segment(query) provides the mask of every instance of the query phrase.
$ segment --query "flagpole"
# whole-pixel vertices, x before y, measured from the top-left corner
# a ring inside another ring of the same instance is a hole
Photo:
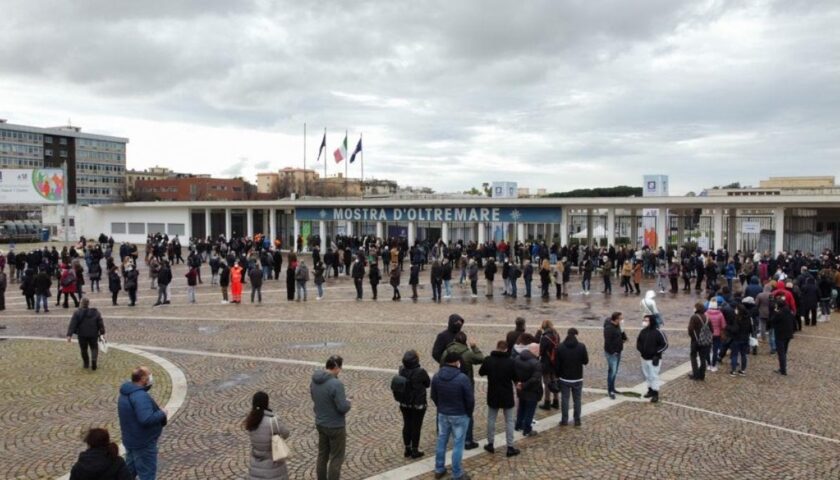
[[[306,122],[304,122],[303,148],[303,192],[302,196],[306,196]]]
[[[359,143],[362,144],[362,148],[360,152],[361,156],[361,175],[362,197],[363,199],[365,194],[364,173],[364,147],[362,143],[362,134],[360,131],[360,138]]]
[[[327,157],[328,149],[326,145],[326,136],[327,130],[325,126],[324,131],[324,155],[325,159],[324,170],[324,178],[326,181],[327,175],[327,167],[328,161]]]
[[[349,193],[348,174],[348,164],[349,162],[347,158],[344,159],[345,167],[345,197],[349,197]],[[345,143],[346,143],[348,132],[346,129],[345,134]]]

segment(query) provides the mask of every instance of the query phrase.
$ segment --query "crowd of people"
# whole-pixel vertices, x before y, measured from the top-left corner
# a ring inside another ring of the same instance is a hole
[[[467,334],[463,317],[453,313],[432,346],[431,355],[439,368],[432,376],[421,364],[416,350],[404,352],[401,367],[389,385],[403,419],[402,437],[406,459],[423,458],[419,443],[427,410],[435,406],[435,478],[447,475],[445,453],[452,440],[452,478],[469,478],[462,466],[463,451],[480,447],[474,436],[475,376],[487,377],[487,440],[483,448],[493,455],[498,414],[504,417],[506,457],[520,454],[514,443],[514,431],[533,437],[536,409],[560,411],[560,426],[580,426],[584,370],[589,362],[589,351],[573,326],[561,334],[548,319],[529,332],[524,318],[518,318],[512,331],[498,341],[487,356]],[[622,250],[583,249],[577,255],[582,294],[588,293],[587,272],[603,275],[604,293],[609,294],[611,276],[625,277],[629,262],[633,286],[622,280],[627,295],[639,292],[633,271],[659,280],[659,293],[679,293],[676,279],[683,277],[683,291],[706,288],[687,322],[693,381],[704,381],[708,372],[716,372],[728,354],[731,377],[746,376],[748,357],[764,342],[778,359],[778,375],[787,375],[788,350],[795,332],[826,320],[837,306],[838,280],[837,259],[830,251],[817,256],[795,252],[774,257],[757,253],[728,255],[698,251]],[[124,463],[114,453],[106,430],[92,429],[86,438],[90,449],[82,454],[74,472],[107,464],[118,479],[124,470],[143,479],[155,478],[158,439],[169,416],[148,393],[154,382],[148,367],[139,367],[121,387],[118,411],[126,453]],[[241,302],[241,285],[248,279],[259,302],[261,281],[279,277],[283,258],[278,245],[265,241],[219,239],[215,244],[191,244],[186,260],[189,300],[195,302],[194,286],[201,282],[200,267],[209,262],[212,284],[231,289],[231,302]],[[344,360],[335,354],[312,376],[310,390],[318,439],[317,479],[339,479],[346,450],[346,418],[353,404],[340,378]],[[398,272],[402,264],[401,244],[395,241],[390,249],[375,243],[340,238],[321,259],[317,244],[311,253],[320,299],[326,271],[351,276],[360,299],[364,276],[379,279],[378,262]],[[277,458],[275,437],[285,440],[291,433],[279,414],[270,410],[268,394],[260,391],[252,397],[252,407],[243,424],[251,440],[250,478],[288,478],[287,457]],[[438,244],[427,258],[409,252],[411,273],[430,265],[434,300],[449,297],[453,262],[466,256],[461,274],[475,297],[477,272],[483,270],[491,296],[497,251],[480,248],[472,250]],[[639,302],[641,327],[634,340],[647,390],[642,397],[658,403],[663,383],[658,377],[669,342],[663,327],[666,320],[656,304],[656,292],[650,289]],[[102,316],[84,296],[68,327],[68,339],[77,334],[84,368],[97,369],[97,340],[106,332]],[[515,269],[526,271],[533,261],[553,272],[573,270],[564,265],[575,250],[544,251],[513,247],[514,257],[503,251],[498,260],[509,269],[504,294],[517,295]],[[616,379],[628,338],[622,312],[615,312],[603,321],[603,352],[607,365],[607,395],[614,400],[618,394]],[[172,281],[168,258],[158,257],[169,250],[176,262],[181,256],[165,236],[150,238],[145,262],[161,266],[150,280],[159,292],[158,304],[169,302],[166,286]],[[287,282],[292,279],[290,299],[306,300],[307,269],[294,252],[287,254]],[[120,249],[122,273],[135,271],[136,249],[123,244]],[[102,248],[101,242],[79,255],[90,266]],[[76,269],[71,250],[56,263],[61,270]],[[48,272],[52,253],[42,252],[38,266]],[[348,251],[352,261],[336,267],[333,258],[345,258]],[[398,301],[399,274],[393,294]],[[439,270],[441,281],[435,286],[434,276]],[[568,294],[567,289],[558,287],[558,294]],[[531,286],[525,282],[526,297]]]

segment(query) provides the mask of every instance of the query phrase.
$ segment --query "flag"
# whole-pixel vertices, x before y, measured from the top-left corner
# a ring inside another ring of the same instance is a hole
[[[316,157],[316,162],[320,160],[321,153],[325,151],[326,145],[326,133],[325,131],[319,150],[317,158]]]
[[[346,158],[347,154],[347,135],[345,135],[345,138],[339,148],[335,150],[334,154],[335,162],[339,163]]]
[[[350,163],[353,163],[357,154],[361,152],[362,152],[362,141],[361,136],[356,147],[349,160]]]

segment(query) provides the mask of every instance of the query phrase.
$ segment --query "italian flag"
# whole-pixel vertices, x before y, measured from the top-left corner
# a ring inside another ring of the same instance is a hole
[[[335,162],[339,163],[347,157],[348,141],[346,134],[345,137],[339,148],[335,150],[334,154]]]

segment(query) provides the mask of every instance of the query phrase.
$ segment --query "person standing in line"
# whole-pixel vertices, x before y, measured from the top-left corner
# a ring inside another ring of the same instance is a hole
[[[477,285],[479,268],[477,262],[472,257],[468,262],[467,270],[468,278],[470,283],[471,293],[471,298],[477,298],[478,294]],[[447,298],[451,297],[450,294]]]
[[[237,304],[241,304],[241,297],[243,288],[242,283],[243,268],[240,266],[240,262],[236,260],[233,267],[230,270],[231,298],[231,303]]]
[[[506,342],[508,346],[508,352],[511,356],[517,343],[517,342],[520,337],[526,330],[526,319],[523,317],[517,317],[515,320],[515,325],[514,330],[509,331],[506,335]]]
[[[433,296],[433,302],[440,302],[442,297],[442,272],[443,270],[439,260],[435,259],[432,264],[430,274],[430,279],[432,288]]]
[[[131,480],[132,478],[124,459],[119,454],[119,448],[117,444],[111,441],[108,430],[101,428],[91,428],[83,438],[89,448],[80,454],[78,460],[71,469],[69,480],[84,480],[91,479],[114,480]]]
[[[539,274],[541,283],[541,298],[546,300],[549,299],[549,293],[552,276],[551,275],[551,266],[548,259],[546,258],[542,260],[541,265],[539,270]]]
[[[230,282],[230,270],[227,265],[226,261],[220,259],[219,272],[219,284],[222,294],[222,304],[227,304],[229,299],[228,294],[228,289]]]
[[[118,271],[116,266],[112,266],[108,274],[108,288],[112,295],[112,306],[117,306],[118,305],[117,301],[119,293],[121,289],[121,281],[119,276]]]
[[[566,339],[558,346],[556,355],[557,359],[556,371],[561,393],[561,417],[560,426],[568,426],[569,397],[571,393],[573,404],[573,420],[576,427],[581,426],[581,411],[582,403],[581,399],[583,384],[583,367],[588,364],[588,354],[585,344],[577,340],[578,330],[574,328],[568,328]]]
[[[264,277],[264,272],[259,263],[258,262],[248,273],[251,290],[250,300],[253,304],[256,297],[258,303],[262,303],[261,289]]]
[[[531,298],[533,275],[534,269],[532,265],[530,260],[525,260],[522,273],[523,280],[525,284],[525,293],[524,298]]]
[[[103,320],[101,315],[97,309],[89,307],[89,298],[82,299],[80,308],[75,311],[71,319],[67,332],[67,341],[71,343],[72,335],[76,334],[77,336],[84,368],[86,369],[90,367],[93,371],[97,370],[98,350],[98,340],[100,336],[105,334],[105,329]],[[90,351],[90,358],[88,354],[88,348]]]
[[[48,299],[52,282],[45,268],[42,266],[39,270],[38,274],[35,277],[34,283],[36,296],[35,309],[36,314],[40,312],[40,308],[42,304],[45,313],[49,313],[48,304]]]
[[[464,322],[464,318],[457,314],[451,314],[448,319],[448,324],[447,328],[438,334],[434,343],[431,354],[433,359],[437,362],[442,364],[443,358],[443,353],[451,343],[455,341],[455,337],[462,329]]]
[[[624,344],[628,339],[626,334],[623,330],[622,325],[624,320],[622,312],[613,312],[609,318],[605,320],[603,332],[604,338],[604,350],[608,368],[607,378],[608,392],[609,397],[614,400],[616,397],[616,393],[615,381],[620,365]]]
[[[286,272],[286,281],[287,297],[287,301],[292,301],[295,299],[296,281],[296,271],[298,262],[295,253],[289,253],[288,258],[288,266]]]
[[[442,356],[445,359],[450,352],[455,352],[460,356],[461,360],[460,365],[461,371],[465,373],[469,379],[474,390],[474,366],[483,363],[485,357],[474,342],[467,342],[467,336],[462,330],[455,334],[453,342],[447,347]],[[477,448],[478,444],[474,441],[474,422],[471,414],[466,435],[465,445],[464,449],[469,450]]]
[[[612,294],[612,285],[611,281],[612,269],[612,263],[609,258],[606,254],[602,259],[601,271],[603,280],[604,288],[602,293],[607,294]]]
[[[694,313],[691,317],[688,326],[688,333],[690,341],[690,357],[692,372],[689,376],[691,380],[704,381],[707,368],[707,363],[709,359],[711,346],[713,342],[713,335],[711,323],[705,314],[706,309],[702,302],[695,303]]]
[[[709,300],[705,314],[712,330],[713,337],[711,349],[711,365],[708,370],[716,373],[718,369],[717,365],[721,360],[720,353],[723,343],[723,335],[726,325],[726,321],[722,312],[718,307],[717,297],[714,297]]]
[[[452,479],[469,480],[470,476],[462,470],[462,460],[466,435],[475,404],[474,391],[469,379],[460,369],[461,356],[454,352],[450,352],[443,360],[444,365],[432,379],[431,388],[431,397],[437,408],[438,435],[436,444],[435,465],[435,479],[441,479],[446,476],[445,457],[449,437],[453,436],[452,467]]]
[[[197,284],[197,270],[193,267],[188,267],[188,271],[185,275],[187,282],[188,287],[187,290],[187,295],[188,303],[192,304],[196,303],[195,293]]]
[[[485,296],[489,298],[493,297],[494,287],[493,285],[496,273],[497,273],[497,267],[494,259],[491,257],[487,259],[487,262],[484,269],[484,274],[486,283]]]
[[[91,261],[90,266],[88,272],[88,276],[91,283],[91,292],[100,292],[100,282],[102,274],[102,269],[98,259]]]
[[[442,265],[442,273],[441,277],[443,284],[444,298],[449,299],[452,295],[451,290],[452,270],[452,264],[448,259],[444,258]]]
[[[165,409],[160,408],[148,392],[154,386],[154,379],[149,367],[141,366],[132,372],[130,381],[123,383],[119,390],[118,413],[123,444],[126,450],[125,458],[131,477],[141,480],[155,480],[157,469],[158,441],[164,427],[168,421],[168,413]]]
[[[365,274],[365,262],[362,254],[360,253],[355,260],[351,269],[347,269],[352,271],[352,276],[357,295],[356,300],[361,301],[363,297],[363,282]]]
[[[157,276],[158,296],[157,301],[154,306],[171,303],[168,297],[168,287],[172,279],[172,272],[168,260],[164,260],[161,265],[160,270]]]
[[[399,301],[401,297],[399,289],[400,281],[400,271],[398,263],[395,262],[390,264],[390,271],[389,275],[390,279],[390,284],[393,288],[393,292],[392,301]]]
[[[20,287],[21,292],[25,298],[27,310],[33,310],[35,307],[35,293],[34,282],[35,272],[33,268],[27,268],[22,279]]]
[[[7,287],[8,281],[7,277],[4,271],[0,271],[0,311],[5,310],[5,292]]]
[[[790,341],[793,339],[796,328],[796,320],[786,299],[782,293],[775,296],[775,308],[770,320],[770,325],[775,333],[776,350],[779,364],[779,368],[773,372],[785,376],[787,375],[787,357]]]
[[[315,422],[318,433],[318,452],[316,468],[316,475],[318,480],[339,480],[342,466],[345,458],[346,440],[346,415],[351,409],[351,400],[346,396],[344,385],[338,378],[342,370],[343,360],[341,356],[333,355],[327,359],[324,370],[319,370],[312,375],[310,386],[310,393],[314,404]]]
[[[728,333],[731,340],[731,363],[730,376],[734,376],[739,375],[746,376],[747,360],[749,349],[749,340],[753,333],[752,326],[752,321],[746,307],[742,304],[737,304],[735,308],[735,322],[731,325],[727,325]],[[740,369],[739,366],[739,356],[740,358]]]
[[[648,290],[645,295],[645,296],[640,302],[640,308],[643,316],[647,316],[649,315],[653,317],[657,327],[662,327],[664,323],[662,316],[658,309],[656,302],[654,299],[656,295],[653,290]]]
[[[420,365],[419,357],[416,351],[410,350],[404,354],[398,375],[406,379],[406,388],[399,399],[400,409],[403,419],[402,437],[405,448],[404,457],[415,459],[420,458],[426,454],[419,450],[419,444],[423,421],[427,408],[427,398],[426,391],[430,386],[430,379],[427,372]],[[393,265],[398,272],[398,263]]]
[[[249,468],[249,480],[288,480],[289,476],[285,460],[272,460],[272,435],[278,435],[285,440],[289,438],[291,432],[277,417],[269,407],[269,396],[265,392],[257,391],[252,398],[252,407],[243,423],[244,429],[248,432],[251,445]]]
[[[326,270],[323,261],[322,261],[315,264],[313,268],[314,282],[316,286],[317,291],[317,295],[316,300],[320,300],[323,298],[324,292],[323,286],[325,282],[324,274]]]
[[[56,307],[60,305],[64,308],[69,308],[68,304],[69,298],[67,297],[72,297],[76,308],[80,305],[76,293],[76,279],[75,274],[71,268],[65,264],[62,267],[59,279],[59,293],[57,297]],[[61,295],[64,294],[64,301],[62,306],[61,302]]]
[[[651,315],[645,315],[642,325],[642,328],[637,339],[637,350],[640,352],[642,372],[648,387],[648,392],[642,397],[650,399],[651,403],[656,403],[659,399],[659,392],[661,385],[659,378],[659,374],[661,366],[661,356],[668,347],[668,343],[664,334],[656,325],[655,318]]]
[[[378,295],[378,291],[377,287],[381,279],[380,271],[378,266],[378,262],[374,261],[370,263],[368,275],[371,288],[372,292],[372,299],[377,300]]]
[[[560,344],[560,337],[550,320],[547,319],[542,322],[539,338],[540,349],[539,356],[542,370],[543,388],[544,393],[543,404],[538,407],[543,410],[559,409],[560,406],[557,392],[553,392],[548,388],[557,377],[555,368],[557,348]]]
[[[136,304],[139,274],[135,268],[134,265],[130,263],[125,267],[124,282],[124,287],[129,297],[130,302],[129,306],[133,307]]]
[[[417,290],[419,282],[420,264],[415,262],[411,263],[410,271],[409,284],[412,290],[412,294],[411,299],[415,301],[415,303],[418,298],[418,294]]]
[[[297,285],[297,301],[307,301],[307,284],[310,279],[309,271],[304,261],[301,259],[295,270],[295,278]]]
[[[488,408],[487,425],[487,443],[484,448],[489,453],[495,453],[494,442],[496,421],[499,411],[503,412],[505,423],[506,444],[507,448],[506,457],[517,456],[520,452],[514,445],[515,417],[514,386],[516,379],[514,362],[509,353],[507,343],[501,339],[497,344],[496,350],[492,351],[489,357],[486,357],[479,371],[479,375],[487,377],[487,404]]]
[[[643,272],[643,262],[638,260],[633,263],[632,275],[635,292],[636,296],[641,295],[640,288],[640,284],[642,280]]]
[[[518,356],[514,357],[515,374],[518,381],[517,390],[519,397],[519,405],[515,425],[515,430],[521,430],[524,436],[531,436],[536,435],[532,428],[533,419],[539,400],[543,397],[542,376],[542,369],[538,358],[539,350],[539,343],[533,342],[523,346]]]

